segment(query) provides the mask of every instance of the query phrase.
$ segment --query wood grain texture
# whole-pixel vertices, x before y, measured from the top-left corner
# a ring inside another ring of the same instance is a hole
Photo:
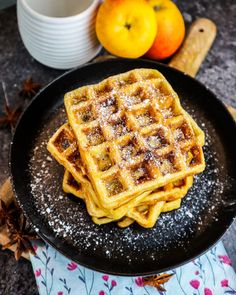
[[[177,69],[193,77],[195,77],[208,52],[210,49],[215,39],[217,31],[216,25],[210,20],[205,18],[200,18],[194,22],[191,26],[183,44],[181,48],[174,56],[170,61],[169,66]],[[236,121],[236,109],[228,105],[227,107],[232,116]]]
[[[0,199],[4,201],[7,206],[13,201],[15,200],[10,180],[10,178],[8,178],[0,187]],[[0,228],[0,244],[3,245],[7,244],[10,241],[8,237],[7,227],[5,225],[1,227]],[[23,252],[21,256],[29,260],[29,254],[25,252]],[[9,248],[9,249],[14,252],[16,251],[16,245],[14,245]]]
[[[186,38],[181,48],[175,55],[172,59],[169,65],[182,71],[188,74],[193,77],[195,77],[201,65],[205,58],[215,39],[217,30],[215,24],[211,20],[204,18],[200,18],[193,23],[190,28]]]
[[[10,182],[10,178],[8,178],[0,187],[0,199],[4,201],[4,203],[8,206],[13,200],[14,199],[13,194],[12,187]]]

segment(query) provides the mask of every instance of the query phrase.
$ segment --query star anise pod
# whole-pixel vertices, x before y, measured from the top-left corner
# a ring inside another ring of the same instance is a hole
[[[155,275],[146,277],[143,277],[143,285],[145,286],[147,285],[155,287],[158,291],[162,291],[162,292],[166,291],[162,285],[168,281],[174,275],[172,274],[163,274],[159,275]]]
[[[19,105],[12,109],[11,109],[7,103],[4,104],[4,109],[5,115],[1,117],[0,118],[0,127],[4,127],[9,126],[13,129],[15,127],[20,115],[21,115],[22,109],[23,108]]]
[[[4,201],[0,200],[0,226],[7,225],[8,238],[10,241],[6,244],[2,246],[2,250],[7,249],[16,244],[15,258],[18,260],[23,252],[29,252],[35,254],[34,250],[29,240],[33,240],[37,239],[37,235],[31,231],[29,226],[27,226],[26,219],[21,209],[17,205],[14,201],[9,205],[7,206]]]
[[[33,81],[32,77],[29,77],[29,78],[23,81],[22,89],[19,93],[20,96],[27,98],[31,98],[40,90],[41,86],[41,84],[33,82]]]
[[[18,220],[18,224],[14,223],[10,225],[8,230],[9,232],[8,238],[10,239],[9,243],[6,244],[2,246],[2,250],[7,249],[16,244],[15,259],[18,260],[23,252],[29,252],[33,254],[35,254],[35,252],[31,244],[30,240],[34,240],[37,239],[37,235],[35,233],[31,232],[29,228],[27,228],[26,219],[22,212]]]
[[[12,131],[13,131],[14,127],[15,127],[21,113],[22,109],[23,108],[19,105],[12,109],[10,108],[7,96],[5,84],[6,83],[2,82],[2,87],[4,98],[4,111],[5,115],[1,117],[0,118],[0,127],[3,127],[10,126]]]

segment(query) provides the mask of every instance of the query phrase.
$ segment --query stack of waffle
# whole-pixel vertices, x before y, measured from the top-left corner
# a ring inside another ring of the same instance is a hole
[[[125,73],[110,77],[97,84],[82,87],[65,94],[65,105],[68,118],[68,122],[61,126],[50,139],[48,143],[48,150],[52,155],[65,169],[63,184],[64,191],[72,194],[84,200],[88,211],[95,223],[100,224],[116,221],[120,227],[127,227],[135,221],[143,227],[149,228],[154,226],[160,214],[180,207],[181,201],[193,183],[193,175],[203,171],[205,167],[204,157],[202,149],[204,142],[204,134],[193,119],[182,107],[177,95],[162,74],[156,70],[150,69],[136,69]]]

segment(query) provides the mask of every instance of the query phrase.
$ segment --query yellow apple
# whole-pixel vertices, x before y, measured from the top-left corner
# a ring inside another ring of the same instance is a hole
[[[128,58],[137,58],[143,55],[151,46],[156,36],[157,30],[157,26],[155,13],[152,7],[144,0],[105,0],[99,8],[96,20],[96,32],[99,40],[106,50],[115,55]]]

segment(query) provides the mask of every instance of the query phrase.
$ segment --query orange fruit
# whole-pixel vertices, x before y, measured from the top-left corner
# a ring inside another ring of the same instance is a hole
[[[155,11],[157,23],[158,32],[154,42],[151,47],[146,54],[147,57],[154,59],[164,59],[172,55],[180,46],[183,41],[185,34],[185,26],[183,18],[181,13],[177,7],[172,1],[168,0],[146,0],[153,9]]]
[[[144,0],[105,0],[99,8],[96,20],[96,30],[97,36],[100,42],[105,48],[106,50],[115,55],[128,58],[137,58],[143,55],[151,46],[156,36],[157,29],[155,13],[151,6]]]

